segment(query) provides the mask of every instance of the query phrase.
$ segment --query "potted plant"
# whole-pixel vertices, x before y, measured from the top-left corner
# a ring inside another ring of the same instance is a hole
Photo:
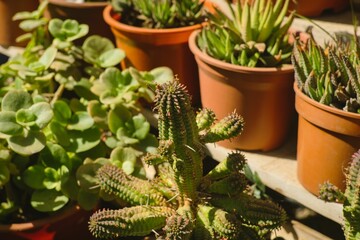
[[[0,235],[2,239],[13,239],[20,236],[29,239],[41,239],[70,238],[74,237],[85,238],[88,231],[82,228],[86,223],[83,211],[95,209],[102,193],[90,187],[93,170],[105,163],[120,167],[129,174],[133,174],[144,178],[144,169],[139,157],[157,147],[157,140],[150,130],[150,125],[140,111],[142,101],[152,101],[154,97],[152,89],[157,82],[163,82],[173,77],[170,68],[159,68],[146,72],[131,68],[121,71],[116,67],[125,56],[123,51],[115,47],[110,40],[96,35],[88,36],[82,45],[76,45],[74,41],[87,35],[88,26],[71,19],[62,20],[39,17],[48,3],[44,0],[36,11],[18,13],[16,17],[30,32],[21,38],[30,40],[23,52],[12,57],[0,67],[1,86],[0,131],[0,197]],[[75,234],[67,230],[69,226],[79,228]],[[74,219],[74,214],[81,215]]]
[[[119,209],[109,209],[99,210],[92,215],[89,221],[89,228],[95,237],[106,239],[114,239],[127,236],[147,236],[154,232],[157,239],[265,239],[271,231],[279,227],[286,219],[285,211],[279,206],[273,202],[256,198],[247,192],[247,180],[244,174],[245,158],[239,151],[234,151],[225,159],[203,176],[203,159],[205,155],[203,144],[234,137],[243,131],[243,120],[237,113],[232,113],[218,122],[213,111],[209,109],[203,109],[196,113],[191,105],[191,97],[184,86],[175,80],[158,86],[156,93],[155,108],[158,114],[159,146],[155,154],[147,154],[144,158],[145,162],[154,166],[157,171],[155,178],[150,181],[126,175],[120,168],[110,165],[104,165],[97,172],[98,184],[102,190],[126,203],[126,207]]]
[[[355,37],[338,39],[332,36],[335,40],[321,47],[312,37],[306,45],[296,42],[292,59],[294,65],[296,82],[294,86],[296,97],[296,109],[299,115],[297,148],[298,176],[301,183],[311,192],[318,195],[319,185],[325,181],[329,181],[341,189],[345,190],[345,181],[344,170],[350,157],[360,146],[360,131],[359,98],[360,94],[358,82],[359,70],[358,43]]]
[[[270,1],[239,1],[233,4],[228,3],[224,6],[218,8],[210,15],[206,26],[202,30],[194,31],[189,38],[189,46],[197,61],[199,73],[201,100],[203,106],[211,109],[220,117],[225,116],[234,110],[244,117],[246,127],[241,135],[230,141],[220,142],[219,144],[229,148],[239,148],[245,150],[257,150],[268,151],[279,147],[287,137],[295,115],[293,104],[294,97],[292,88],[293,80],[293,68],[290,61],[291,46],[289,29],[294,18],[294,12],[290,13],[289,17],[284,21],[288,10],[289,0],[277,1],[275,5]]]
[[[345,172],[346,184],[345,190],[341,190],[330,182],[327,182],[321,185],[320,193],[319,197],[325,201],[330,202],[335,202],[343,204],[343,219],[344,221],[343,225],[344,235],[346,240],[359,239],[360,229],[358,224],[358,220],[360,216],[359,205],[359,186],[360,174],[359,170],[360,162],[360,152],[358,149],[351,157],[348,165]]]
[[[96,34],[109,39],[115,43],[114,37],[110,29],[103,19],[102,14],[105,7],[109,4],[109,0],[49,0],[46,14],[48,14],[49,18],[72,19],[74,19],[81,23],[86,24],[90,26],[89,31],[90,36]]]
[[[10,46],[25,46],[16,42],[16,38],[25,32],[19,27],[19,25],[12,20],[13,15],[18,12],[23,11],[35,11],[38,5],[38,0],[22,0],[15,2],[10,0],[0,1],[0,45],[7,47]]]
[[[162,66],[166,66],[170,67],[183,83],[187,86],[192,97],[195,105],[200,106],[199,87],[196,62],[188,47],[188,37],[193,30],[201,28],[201,24],[204,20],[204,1],[198,0],[178,0],[174,1],[168,0],[163,1],[135,0],[114,0],[104,9],[103,16],[105,21],[110,27],[115,37],[117,46],[125,51],[127,56],[122,62],[121,66],[124,68],[132,66],[140,70],[149,70],[155,67]]]

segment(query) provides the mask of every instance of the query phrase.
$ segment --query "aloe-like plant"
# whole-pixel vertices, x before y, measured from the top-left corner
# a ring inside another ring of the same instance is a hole
[[[174,28],[193,25],[204,21],[204,12],[203,7],[204,1],[196,0],[125,0],[111,0],[114,11],[121,14],[120,22],[130,25],[135,26],[149,28]]]
[[[359,206],[360,198],[360,150],[352,155],[350,163],[347,169],[345,174],[346,178],[346,185],[345,192],[343,192],[338,188],[331,183],[327,182],[322,185],[320,189],[320,198],[328,202],[337,202],[343,204],[343,211],[344,223],[343,227],[346,240],[356,240],[360,238],[360,227],[359,223],[360,213],[360,204]]]
[[[97,171],[98,185],[102,191],[124,203],[126,207],[120,209],[100,210],[92,215],[89,222],[89,228],[95,237],[107,239],[115,239],[125,236],[145,236],[154,232],[158,239],[264,239],[267,234],[280,226],[286,219],[285,211],[279,206],[271,201],[258,199],[247,193],[247,180],[244,173],[246,159],[239,151],[235,151],[204,176],[203,171],[203,160],[205,156],[204,143],[212,143],[237,136],[242,131],[244,124],[243,119],[238,114],[234,113],[218,121],[213,111],[208,109],[203,109],[196,113],[191,106],[190,98],[184,86],[175,80],[158,86],[155,105],[158,115],[159,146],[155,154],[147,154],[144,158],[145,162],[155,167],[157,174],[153,180],[145,180],[132,176],[127,175],[122,169],[112,165],[104,165]]]
[[[334,38],[334,42],[321,46],[312,37],[305,43],[297,40],[294,45],[292,59],[295,71],[295,78],[299,89],[311,98],[323,104],[331,106],[349,112],[360,113],[360,85],[358,80],[360,75],[358,48],[357,40],[345,38],[341,41],[338,39]]]
[[[228,8],[215,8],[214,12],[208,14],[208,23],[201,31],[196,40],[199,48],[211,57],[227,62],[238,65],[252,67],[275,67],[290,63],[290,59],[292,47],[289,41],[290,34],[289,29],[293,21],[296,11],[292,11],[287,18],[289,0],[270,1],[262,0],[245,1],[237,0],[234,4],[227,0]]]
[[[43,0],[38,9],[32,13],[26,12],[18,13],[15,18],[21,21],[20,25],[30,31],[22,39],[29,39],[28,44],[22,53],[12,57],[0,67],[0,102],[0,222],[5,223],[16,221],[26,221],[61,209],[75,202],[85,209],[92,209],[103,194],[92,187],[92,180],[95,176],[95,170],[105,163],[123,168],[126,173],[146,178],[140,156],[147,152],[154,152],[159,143],[150,130],[150,125],[141,113],[141,101],[151,103],[154,99],[154,89],[156,84],[172,79],[173,75],[170,69],[162,67],[149,71],[139,71],[133,68],[121,70],[115,67],[125,56],[123,51],[114,47],[110,40],[96,35],[87,37],[81,46],[76,44],[76,40],[86,36],[89,27],[74,20],[46,19],[41,16],[47,2]]]

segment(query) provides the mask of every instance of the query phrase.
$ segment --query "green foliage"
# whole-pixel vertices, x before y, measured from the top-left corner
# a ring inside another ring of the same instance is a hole
[[[239,0],[233,4],[228,1],[228,9],[221,9],[215,8],[215,12],[209,14],[208,24],[202,29],[196,40],[199,48],[204,52],[214,58],[230,63],[243,66],[254,67],[276,67],[290,63],[291,50],[292,48],[289,39],[290,34],[288,31],[294,19],[295,12],[291,12],[287,18],[285,18],[288,11],[289,0],[278,0],[274,5],[274,1],[255,0],[253,1],[243,1]]]
[[[203,144],[217,140],[225,140],[240,134],[243,128],[243,119],[235,114],[217,122],[214,113],[209,109],[195,113],[191,106],[190,98],[184,86],[175,80],[158,86],[155,99],[158,115],[159,147],[155,153],[150,153],[143,157],[144,161],[154,166],[157,171],[155,178],[151,180],[143,180],[136,177],[127,175],[121,168],[106,164],[99,168],[97,172],[98,184],[102,190],[114,198],[124,203],[126,207],[119,210],[99,210],[91,216],[88,227],[96,238],[113,239],[124,236],[145,236],[155,231],[157,239],[265,239],[270,232],[280,226],[286,219],[285,211],[279,206],[267,200],[258,199],[247,193],[247,183],[244,170],[246,159],[238,150],[232,153],[207,174],[203,177],[203,160],[205,156]],[[235,127],[222,132],[220,126],[226,127],[231,122]],[[211,130],[216,126],[217,131]]]
[[[326,201],[335,202],[339,202],[343,204],[343,211],[344,223],[343,227],[346,240],[358,240],[360,237],[360,226],[359,222],[360,214],[360,206],[359,208],[360,199],[360,150],[352,155],[350,163],[346,171],[346,188],[344,193],[338,188],[331,183],[327,182],[322,185],[320,189],[320,198]]]
[[[81,46],[77,42],[87,35],[89,26],[70,19],[63,20],[55,19],[47,20],[41,16],[48,1],[43,1],[38,9],[31,13],[18,13],[13,19],[21,20],[29,34],[28,43],[24,51],[12,57],[0,67],[0,97],[1,101],[0,112],[0,222],[5,223],[32,220],[46,214],[50,214],[76,202],[85,209],[89,210],[94,208],[100,198],[112,200],[109,196],[98,188],[95,179],[96,170],[107,163],[122,168],[126,174],[132,174],[144,179],[146,174],[140,157],[146,153],[154,153],[159,142],[150,131],[150,125],[141,113],[142,103],[152,104],[154,97],[154,88],[156,84],[173,78],[172,70],[164,67],[160,67],[151,71],[139,71],[133,68],[121,70],[116,68],[126,55],[122,50],[116,48],[110,40],[96,35],[87,37]]]
[[[299,88],[303,92],[311,98],[323,104],[350,112],[360,113],[360,85],[358,79],[360,75],[358,48],[358,39],[350,38],[347,42],[341,41],[337,41],[334,43],[327,43],[324,47],[317,44],[315,40],[312,38],[305,43],[296,40],[293,51],[292,60],[295,71],[295,78]]]
[[[204,20],[204,16],[203,7],[204,1],[196,0],[145,0],[112,0],[111,3],[115,12],[122,14],[120,20],[121,22],[129,25],[150,28],[174,28],[188,26],[200,23]]]

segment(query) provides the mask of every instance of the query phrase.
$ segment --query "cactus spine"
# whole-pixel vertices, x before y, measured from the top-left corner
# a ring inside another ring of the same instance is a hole
[[[132,236],[143,236],[150,233],[150,227],[158,234],[157,239],[175,240],[180,239],[263,239],[264,235],[280,226],[286,220],[285,211],[272,202],[256,199],[245,192],[247,186],[243,168],[246,162],[245,157],[238,150],[232,153],[204,177],[203,173],[204,143],[228,139],[241,133],[244,125],[242,118],[234,113],[221,120],[217,121],[213,112],[208,109],[199,111],[196,115],[191,106],[190,98],[184,86],[175,81],[158,86],[157,91],[155,108],[158,112],[159,147],[157,153],[147,155],[144,161],[155,166],[157,173],[155,179],[147,181],[125,176],[120,168],[105,166],[98,171],[99,186],[106,192],[119,197],[134,206],[117,210],[100,210],[90,218],[90,231],[96,236],[102,238],[112,238],[125,235]],[[158,209],[163,209],[164,214],[158,214]],[[133,199],[142,199],[137,202]],[[146,204],[143,199],[148,199]]]

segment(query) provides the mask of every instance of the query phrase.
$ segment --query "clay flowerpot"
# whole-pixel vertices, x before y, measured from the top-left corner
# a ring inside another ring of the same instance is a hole
[[[88,2],[80,3],[70,2],[66,0],[50,0],[47,9],[47,13],[50,18],[59,18],[63,20],[68,19],[75,19],[80,23],[89,25],[89,32],[88,36],[96,34],[110,39],[115,43],[113,35],[108,25],[104,21],[102,14],[103,10],[108,4],[108,2]]]
[[[345,180],[344,169],[348,167],[348,163],[351,157],[360,147],[360,114],[352,113],[330,107],[313,100],[307,96],[298,89],[295,83],[294,88],[296,96],[295,106],[299,116],[298,128],[297,159],[298,165],[297,170],[298,178],[302,185],[313,194],[318,195],[319,185],[327,181],[332,183],[341,189],[345,191]]]
[[[201,100],[203,107],[212,109],[219,119],[236,110],[245,120],[245,127],[243,132],[240,136],[229,141],[220,142],[219,145],[229,148],[236,148],[244,150],[257,150],[268,151],[279,147],[286,139],[295,115],[294,102],[294,93],[292,87],[294,80],[294,70],[292,65],[285,66],[281,68],[252,68],[235,65],[221,61],[211,57],[204,53],[197,47],[195,39],[197,35],[200,31],[194,31],[189,38],[189,46],[194,55],[198,65]]]
[[[335,13],[342,11],[348,7],[349,5],[349,0],[315,0],[317,1],[309,0],[298,0],[296,5],[293,1],[290,1],[290,4],[289,9],[295,9],[297,12],[299,14],[310,17],[315,17],[320,15],[327,11],[329,11]]]
[[[38,0],[16,0],[18,1],[10,0],[0,0],[0,45],[6,46],[24,46],[25,43],[16,43],[16,38],[21,35],[25,33],[22,29],[20,29],[18,25],[20,23],[17,21],[12,21],[12,17],[18,12],[23,11],[27,11],[31,12],[37,9],[38,5]]]
[[[88,220],[92,212],[83,211],[79,206],[73,206],[49,217],[25,223],[21,223],[5,225],[0,225],[0,239],[5,240],[51,240],[74,239],[89,239],[87,240],[95,239],[88,230]]]
[[[171,68],[178,77],[180,82],[187,86],[188,91],[192,96],[194,105],[199,105],[200,100],[197,67],[195,60],[188,46],[188,38],[193,31],[202,27],[201,24],[186,27],[163,29],[151,29],[131,26],[119,22],[120,16],[112,11],[112,6],[108,5],[104,10],[103,15],[105,22],[109,24],[115,37],[117,46],[125,51],[126,55],[126,59],[121,64],[122,68],[126,68],[132,66],[143,71],[147,71],[160,66],[166,66]]]

